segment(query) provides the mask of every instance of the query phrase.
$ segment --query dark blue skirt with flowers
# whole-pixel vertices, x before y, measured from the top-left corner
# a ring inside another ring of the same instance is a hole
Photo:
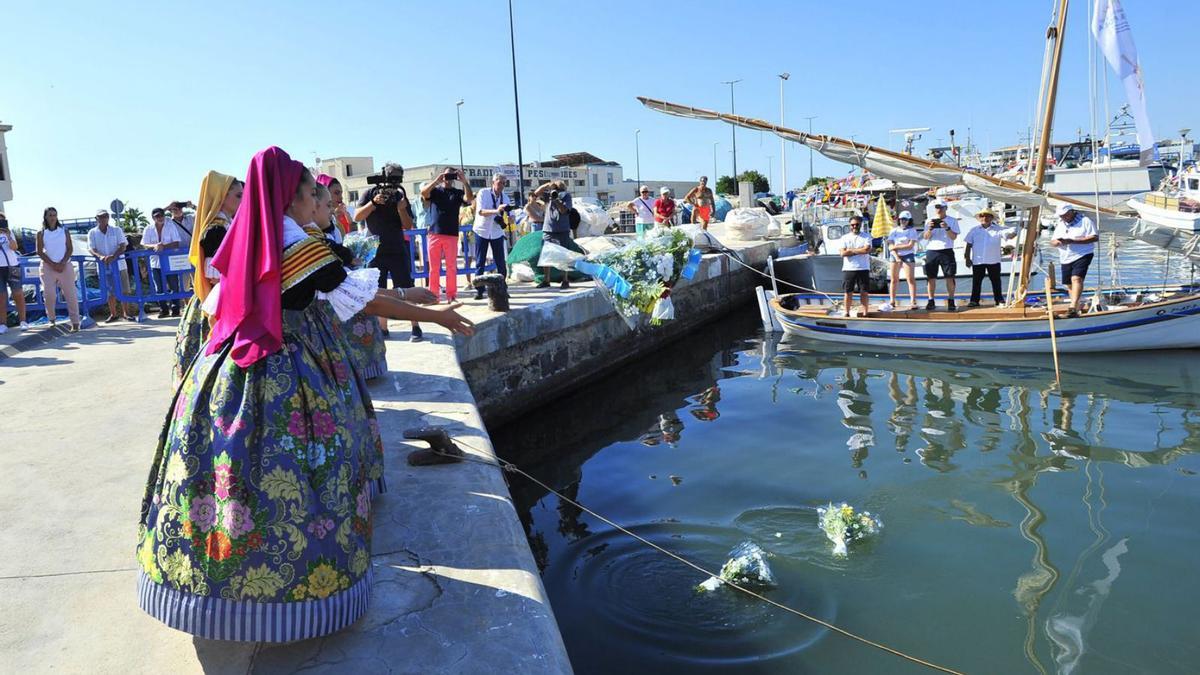
[[[387,372],[386,347],[384,335],[377,319],[360,312],[343,325],[343,332],[348,342],[350,355],[359,370],[367,380],[381,376]]]
[[[365,612],[371,591],[371,500],[382,486],[382,444],[364,380],[349,356],[342,328],[324,301],[315,301],[304,311],[283,311],[284,344],[281,350],[244,369],[230,359],[228,346],[212,355],[199,355],[177,391],[159,442],[143,502],[137,550],[140,607],[169,626],[207,639],[282,642],[318,637],[347,627]]]
[[[185,305],[177,330],[175,351],[172,372],[172,386],[177,388],[198,354],[207,341],[209,330],[208,320],[201,309],[201,303],[194,294]]]

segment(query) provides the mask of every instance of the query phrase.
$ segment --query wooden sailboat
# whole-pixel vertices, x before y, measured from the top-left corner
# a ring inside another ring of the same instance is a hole
[[[1038,157],[1032,186],[831,136],[805,133],[764,121],[642,97],[638,99],[649,108],[681,117],[717,120],[760,131],[766,131],[807,146],[835,160],[861,166],[886,179],[933,186],[961,184],[989,198],[1030,209],[1016,302],[1010,307],[980,307],[951,312],[926,311],[874,312],[849,318],[833,311],[821,295],[789,294],[770,300],[770,307],[787,333],[804,335],[816,339],[896,349],[918,349],[1048,353],[1056,336],[1059,353],[1200,348],[1200,295],[1193,286],[1160,293],[1131,293],[1126,289],[1097,293],[1093,311],[1069,318],[1066,304],[1052,306],[1056,326],[1052,326],[1044,295],[1040,307],[1028,287],[1037,239],[1040,210],[1058,203],[1069,203],[1084,213],[1102,217],[1121,217],[1119,212],[1042,189],[1052,127],[1066,21],[1068,0],[1060,0],[1056,24],[1046,33],[1053,47],[1042,120]]]

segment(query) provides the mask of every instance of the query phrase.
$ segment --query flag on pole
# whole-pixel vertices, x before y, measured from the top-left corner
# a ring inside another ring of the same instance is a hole
[[[1135,122],[1140,164],[1144,166],[1158,159],[1158,152],[1151,129],[1146,108],[1143,77],[1129,24],[1119,0],[1095,0],[1094,17],[1092,32],[1109,65],[1122,80],[1131,112]]]
[[[888,236],[894,227],[894,222],[891,215],[890,210],[883,196],[884,195],[880,195],[874,216],[871,232],[871,238],[882,238]]]

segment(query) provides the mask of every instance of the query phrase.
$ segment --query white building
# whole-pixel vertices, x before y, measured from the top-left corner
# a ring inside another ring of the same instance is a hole
[[[6,147],[4,136],[6,132],[11,131],[12,126],[0,123],[0,211],[4,211],[4,202],[13,200],[13,195],[11,179]]]
[[[526,194],[547,181],[564,180],[574,197],[591,199],[607,205],[619,199],[618,194],[626,181],[619,163],[604,160],[585,152],[554,155],[553,161],[527,163],[523,170]],[[341,182],[348,202],[356,202],[369,186],[365,179],[377,171],[373,157],[337,157],[317,160],[315,171],[333,176]],[[463,169],[472,188],[476,190],[489,186],[491,176],[498,171],[509,178],[509,191],[515,191],[519,185],[517,167],[514,163],[493,165],[466,165]],[[438,175],[452,163],[405,166],[404,187],[414,199],[423,184]]]

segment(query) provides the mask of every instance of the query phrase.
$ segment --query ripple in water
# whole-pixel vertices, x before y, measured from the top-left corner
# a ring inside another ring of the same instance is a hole
[[[608,531],[573,542],[564,555],[570,558],[552,563],[542,577],[555,601],[554,610],[567,636],[606,635],[606,641],[647,658],[694,664],[723,665],[781,657],[808,648],[829,630],[727,587],[703,594],[695,588],[708,577],[617,531]],[[629,527],[631,531],[706,568],[718,571],[734,546],[748,538],[739,529],[692,524],[655,523]],[[805,567],[787,558],[773,556],[769,562],[779,586],[762,592],[764,596],[826,621],[835,622],[837,605],[829,587],[805,576]],[[602,647],[582,643],[570,645],[573,661],[584,652]],[[765,549],[772,542],[755,538]]]

